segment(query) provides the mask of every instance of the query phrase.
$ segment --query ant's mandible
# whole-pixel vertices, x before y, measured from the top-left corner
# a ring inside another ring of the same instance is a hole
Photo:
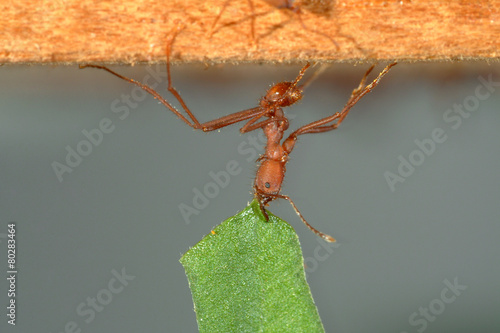
[[[105,70],[114,75],[138,86],[158,100],[189,126],[207,132],[216,130],[242,121],[249,120],[240,130],[241,134],[262,128],[267,139],[265,153],[258,159],[260,163],[254,183],[254,189],[255,195],[259,202],[263,214],[268,219],[265,209],[269,202],[279,198],[289,201],[297,214],[305,225],[318,236],[329,242],[335,242],[334,238],[317,230],[308,223],[299,211],[289,196],[280,193],[289,155],[293,149],[299,135],[311,133],[321,133],[336,129],[345,118],[350,110],[361,98],[372,90],[395,63],[388,65],[370,84],[365,85],[367,77],[375,66],[370,67],[363,77],[358,87],[354,89],[348,101],[342,111],[303,126],[293,132],[281,143],[284,135],[284,131],[288,129],[289,123],[282,109],[291,105],[302,99],[303,90],[310,81],[300,85],[298,84],[311,64],[308,63],[302,68],[294,81],[281,82],[271,87],[260,101],[259,106],[238,112],[204,123],[200,123],[190,110],[178,92],[172,85],[170,70],[170,57],[172,45],[177,35],[175,33],[167,45],[167,64],[168,90],[179,102],[187,117],[179,111],[153,89],[135,80],[123,76],[103,66],[95,65],[81,65],[80,68],[92,67]]]

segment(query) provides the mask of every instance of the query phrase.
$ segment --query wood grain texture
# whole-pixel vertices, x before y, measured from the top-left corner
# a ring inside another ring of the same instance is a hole
[[[247,0],[230,1],[214,30],[211,39],[209,36],[213,23],[226,0],[203,1],[199,0],[135,0],[131,1],[63,0],[44,1],[28,0],[8,1],[1,2],[0,31],[0,63],[72,63],[95,62],[120,63],[156,62],[165,60],[165,45],[175,28],[183,26],[174,46],[175,59],[185,62],[291,62],[307,60],[332,61],[395,60],[401,61],[458,60],[468,59],[483,60],[496,60],[500,54],[500,0],[461,1],[318,1],[324,4],[316,5],[313,0],[302,0],[300,17],[308,30],[304,29],[296,13],[286,9],[279,9],[262,0],[252,0],[255,10],[255,41],[251,36],[252,11]],[[326,36],[330,36],[338,44],[339,48]]]

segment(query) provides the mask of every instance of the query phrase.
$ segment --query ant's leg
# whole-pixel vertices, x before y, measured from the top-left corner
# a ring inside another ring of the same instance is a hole
[[[270,122],[272,121],[272,119],[268,119],[263,121],[261,121],[255,124],[255,122],[265,115],[265,113],[263,113],[255,117],[249,121],[240,129],[240,133],[246,133],[265,126],[266,125]]]
[[[210,29],[208,36],[209,40],[212,37],[215,31],[215,27],[220,19],[222,15],[230,1],[231,0],[226,0],[223,5],[219,13],[213,23]]]
[[[305,225],[315,234],[323,239],[328,242],[335,242],[336,240],[332,237],[326,234],[321,232],[310,225],[305,219],[295,205],[291,198],[285,195],[278,194],[274,196],[278,197],[276,198],[281,198],[286,200],[289,201],[295,211]]]
[[[341,112],[338,112],[330,116],[311,123],[301,127],[291,134],[284,142],[283,147],[288,154],[292,150],[298,135],[313,133],[320,133],[336,129],[345,118],[352,107],[365,95],[373,90],[378,84],[382,77],[386,75],[391,68],[397,64],[393,63],[384,68],[384,69],[373,82],[366,86],[365,85],[367,77],[372,70],[373,66],[368,70],[362,79],[359,86],[353,91],[350,98]]]
[[[166,54],[167,52],[167,63],[168,89],[174,96],[178,100],[182,107],[188,115],[192,122],[191,122],[172,105],[168,101],[158,94],[155,90],[148,86],[137,81],[123,76],[103,66],[97,65],[80,65],[79,68],[81,69],[89,67],[93,68],[102,69],[118,77],[119,78],[131,83],[134,84],[153,96],[154,98],[158,100],[166,107],[170,110],[178,117],[188,125],[195,129],[203,129],[202,126],[186,105],[178,92],[173,87],[171,81],[170,64],[170,60],[171,46],[175,40],[177,35],[181,29],[178,27],[172,38],[168,44],[167,42]]]
[[[180,30],[178,29],[171,40],[167,45],[167,65],[168,89],[179,102],[184,110],[192,121],[182,114],[172,105],[152,88],[135,80],[123,76],[103,66],[97,65],[79,65],[81,69],[88,67],[102,69],[118,77],[139,87],[161,102],[164,106],[170,110],[184,122],[192,128],[202,130],[206,132],[216,130],[226,126],[258,116],[266,111],[266,110],[261,107],[256,107],[238,112],[210,121],[201,124],[191,112],[178,92],[172,85],[170,69],[170,60],[171,46]]]
[[[172,82],[170,68],[170,58],[172,46],[180,30],[179,27],[167,44],[166,53],[167,61],[168,90],[178,101],[184,110],[189,116],[194,123],[194,128],[200,129],[206,132],[216,130],[247,119],[254,118],[256,119],[250,122],[254,122],[262,116],[267,110],[261,107],[257,107],[245,110],[232,114],[207,122],[200,124],[199,122],[189,109],[177,90],[173,87]],[[252,4],[252,10],[253,8],[253,2]]]
[[[338,44],[332,37],[327,34],[307,27],[302,19],[302,13],[298,7],[293,7],[293,4],[291,8],[290,6],[290,10],[291,10],[297,14],[297,17],[304,30],[307,31],[311,32],[324,37],[330,40],[335,47],[336,47],[337,51],[341,49],[340,48]]]
[[[263,0],[271,6],[279,10],[283,9],[288,17],[288,19],[282,21],[278,24],[276,24],[269,28],[268,32],[264,34],[264,38],[270,35],[275,31],[282,28],[288,24],[294,18],[293,14],[295,14],[298,21],[302,27],[304,31],[310,33],[314,33],[321,36],[326,38],[339,50],[340,48],[338,44],[332,37],[325,33],[307,27],[304,22],[302,18],[302,12],[299,5],[295,5],[295,1],[289,0]]]
[[[266,110],[260,107],[256,107],[231,114],[217,119],[200,124],[198,123],[192,123],[173,106],[155,91],[152,88],[137,81],[123,76],[103,66],[97,65],[92,65],[80,65],[80,69],[87,68],[93,68],[102,69],[126,81],[138,86],[158,100],[189,126],[195,129],[200,129],[206,132],[216,130],[229,125],[255,117]]]
[[[242,121],[252,118],[249,123],[253,123],[263,116],[268,111],[264,108],[259,106],[257,107],[241,111],[210,121],[201,124],[201,129],[206,132],[216,130],[233,124]],[[241,129],[240,128],[241,133],[247,132],[249,130],[243,131],[241,130],[248,125],[248,123]]]
[[[295,134],[298,135],[309,133],[316,133],[316,129],[319,127],[327,128],[332,127],[328,130],[336,129],[343,120],[347,115],[350,110],[364,94],[368,93],[373,87],[365,87],[365,83],[368,76],[371,72],[375,66],[371,66],[364,75],[360,83],[357,88],[353,90],[350,97],[343,110],[334,114],[333,115],[319,120],[306,125],[302,127],[295,131]],[[335,124],[325,125],[329,123],[336,120],[338,121]],[[380,80],[380,77],[376,79]]]
[[[269,124],[274,122],[279,123],[280,130],[284,132],[287,128],[288,130],[289,123],[287,118],[285,117],[274,117],[255,123],[256,120],[265,115],[265,113],[262,114],[252,119],[241,128],[240,131],[242,133],[246,133],[254,130],[260,128],[262,128]]]
[[[172,46],[178,34],[182,29],[178,26],[172,37],[169,41],[166,46],[166,55],[167,59],[166,66],[167,68],[168,90],[178,101],[181,105],[184,110],[188,115],[194,123],[193,127],[197,129],[202,129],[201,125],[194,115],[191,112],[178,92],[173,86],[172,84],[170,66],[170,58]]]
[[[248,0],[249,8],[250,6],[251,16],[251,34],[252,42],[256,44],[257,42],[257,41],[255,37],[255,11],[254,7],[253,0]]]
[[[123,76],[115,72],[104,66],[88,64],[89,65],[79,65],[79,69],[89,68],[93,68],[102,69],[130,83],[134,84],[153,96],[154,98],[158,100],[166,107],[170,110],[178,117],[188,125],[196,129],[198,129],[197,125],[192,123],[173,106],[161,96],[154,90],[152,88],[137,81]]]
[[[254,7],[253,0],[247,0],[251,13],[251,37],[253,42],[255,42],[256,41],[255,36],[255,12]],[[230,1],[231,0],[226,0],[222,7],[222,8],[217,16],[210,29],[208,36],[209,40],[212,37],[215,32],[215,28],[221,17],[223,13],[228,5]]]

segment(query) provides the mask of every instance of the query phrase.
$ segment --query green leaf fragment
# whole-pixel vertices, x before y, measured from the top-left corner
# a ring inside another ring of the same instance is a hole
[[[200,332],[324,332],[323,327],[306,281],[301,248],[295,231],[288,223],[269,213],[269,221],[266,221],[259,207],[259,203],[255,199],[245,210],[223,222],[186,253],[180,260],[185,269],[191,290]]]

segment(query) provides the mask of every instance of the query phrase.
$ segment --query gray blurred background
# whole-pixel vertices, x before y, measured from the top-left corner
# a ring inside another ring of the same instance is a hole
[[[144,96],[130,85],[100,70],[48,67],[0,67],[0,267],[6,276],[7,223],[17,223],[18,269],[17,324],[14,328],[6,323],[7,280],[0,281],[1,332],[63,332],[69,328],[86,332],[197,332],[197,327],[188,283],[178,258],[221,221],[242,210],[252,197],[251,187],[256,169],[250,137],[257,138],[258,132],[240,136],[236,125],[208,134],[192,130],[149,96]],[[272,202],[269,209],[296,228],[306,260],[308,281],[327,332],[500,332],[500,174],[500,84],[484,87],[484,79],[500,83],[499,66],[414,64],[410,66],[398,65],[384,78],[379,87],[357,104],[336,132],[301,136],[287,167],[283,193],[291,196],[309,223],[339,240],[329,248],[303,225],[287,202]],[[247,66],[204,67],[196,66],[173,67],[174,83],[201,122],[256,105],[271,83],[295,78],[301,66]],[[340,110],[368,66],[333,65],[306,90],[303,101],[288,110],[292,129]],[[202,190],[212,179],[209,173],[224,170],[232,159],[242,168],[198,213],[187,218],[180,213],[180,205],[193,206],[194,189]],[[163,66],[113,67],[122,74],[155,83],[152,73],[164,72]],[[86,152],[79,163],[57,177],[53,164],[66,165],[67,148]],[[92,132],[101,125],[109,131],[90,150],[84,131]],[[160,77],[159,91],[173,101],[165,92],[165,77]],[[128,277],[120,283],[116,276],[125,273]],[[399,180],[390,185],[386,175]]]

